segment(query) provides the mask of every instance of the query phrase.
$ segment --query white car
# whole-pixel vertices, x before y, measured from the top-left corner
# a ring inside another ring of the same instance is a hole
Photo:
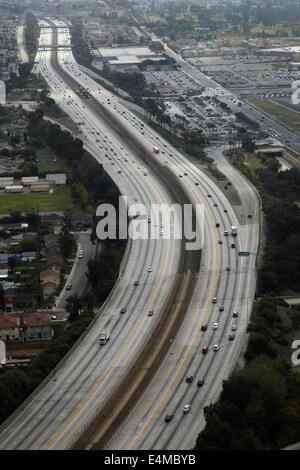
[[[152,267],[150,265],[148,268],[148,272],[152,272]]]
[[[217,344],[216,344],[213,346],[213,350],[216,351],[220,350],[219,349],[219,345]]]
[[[191,409],[191,405],[190,404],[186,404],[183,409],[183,413],[188,413]]]
[[[213,324],[213,329],[218,329],[219,325],[219,323],[217,322]]]
[[[232,329],[231,327],[232,331],[236,331],[237,329],[237,325],[232,325]]]

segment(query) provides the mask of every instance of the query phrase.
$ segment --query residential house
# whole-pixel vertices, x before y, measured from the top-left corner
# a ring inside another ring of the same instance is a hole
[[[1,316],[0,314],[0,339],[3,341],[17,340],[20,339],[20,333],[19,328],[20,318],[14,317],[11,316],[6,314],[2,314]]]
[[[51,326],[50,315],[42,314],[38,312],[34,312],[27,316],[25,323],[26,325],[24,337],[29,340],[36,339],[50,339],[53,335],[53,331]]]
[[[56,226],[60,226],[64,224],[64,217],[58,214],[48,214],[50,215],[45,215],[41,216],[41,225],[43,226],[48,225],[53,228]]]
[[[55,283],[51,282],[47,282],[42,285],[43,296],[46,297],[56,294],[57,286]]]
[[[4,296],[5,312],[24,311],[33,308],[35,300],[33,294],[29,293],[25,294],[16,294],[14,290],[15,289],[8,289],[4,292]]]
[[[60,274],[53,270],[49,269],[46,270],[41,272],[40,275],[40,280],[42,284],[46,284],[46,283],[50,282],[56,285],[56,287],[58,287],[60,283]]]
[[[36,260],[37,256],[37,252],[35,251],[33,252],[23,252],[22,255],[21,261],[28,261],[30,262]]]
[[[6,281],[8,278],[8,269],[0,269],[0,281]]]
[[[50,256],[52,257],[48,258],[48,268],[55,271],[59,273],[61,270],[64,264],[63,259],[61,256]]]

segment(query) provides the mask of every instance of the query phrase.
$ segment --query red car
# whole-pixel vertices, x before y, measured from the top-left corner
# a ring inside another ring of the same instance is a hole
[[[202,353],[205,354],[208,352],[208,347],[203,347],[202,349]]]

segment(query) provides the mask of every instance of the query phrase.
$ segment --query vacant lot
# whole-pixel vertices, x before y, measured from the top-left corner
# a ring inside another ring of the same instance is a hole
[[[71,197],[70,187],[66,187],[64,188],[59,188],[54,190],[53,194],[42,194],[38,193],[22,194],[6,194],[0,195],[0,214],[7,214],[11,211],[29,212],[33,210],[41,212],[50,212],[48,211],[62,212],[69,208],[75,213],[83,212],[73,201]]]
[[[247,101],[252,104],[281,123],[298,132],[300,132],[300,115],[294,113],[280,106],[262,99],[254,98]]]

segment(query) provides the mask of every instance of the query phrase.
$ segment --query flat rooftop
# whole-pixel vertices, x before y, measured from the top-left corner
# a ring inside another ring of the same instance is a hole
[[[131,56],[140,57],[147,57],[156,56],[156,54],[147,47],[128,47],[126,48],[98,48],[97,50],[101,55],[104,58],[118,57],[118,58],[126,56],[133,57]]]

